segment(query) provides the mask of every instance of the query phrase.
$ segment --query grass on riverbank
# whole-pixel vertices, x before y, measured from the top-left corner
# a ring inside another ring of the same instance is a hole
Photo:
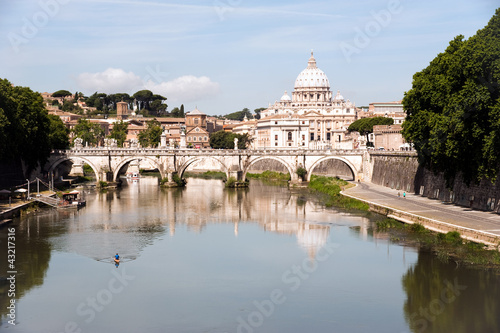
[[[361,201],[343,196],[339,193],[345,188],[351,186],[348,182],[338,178],[329,177],[312,175],[308,187],[312,192],[322,194],[324,202],[327,207],[335,206],[344,209],[350,209],[368,211],[369,209],[369,205]]]
[[[261,173],[247,173],[247,178],[255,179],[259,179],[263,180],[272,181],[286,182],[290,180],[290,176],[288,173],[284,173],[275,171],[270,171],[268,170]]]
[[[184,172],[183,176],[187,178],[192,178],[213,179],[222,179],[220,180],[226,179],[226,174],[225,172],[217,171],[207,171],[202,173],[198,172],[191,172],[188,171]]]
[[[421,224],[405,224],[390,218],[375,223],[377,231],[388,231],[391,235],[391,240],[397,242],[405,242],[417,244],[421,250],[433,252],[439,259],[445,262],[452,260],[459,264],[479,267],[500,269],[500,252],[496,250],[488,250],[486,245],[465,240],[461,238],[460,233],[455,231],[444,234],[431,231],[427,229]]]

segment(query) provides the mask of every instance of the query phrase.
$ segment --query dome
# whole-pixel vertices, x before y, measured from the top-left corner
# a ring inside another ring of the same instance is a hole
[[[325,88],[330,89],[329,81],[325,73],[321,69],[317,68],[315,59],[311,51],[311,56],[308,62],[307,68],[302,71],[298,76],[295,82],[295,88]]]
[[[284,102],[291,101],[291,97],[288,95],[286,91],[285,91],[282,97],[281,96],[281,101]]]
[[[337,91],[337,93],[335,97],[334,98],[335,101],[343,101],[344,99],[344,98],[340,93],[340,91]]]

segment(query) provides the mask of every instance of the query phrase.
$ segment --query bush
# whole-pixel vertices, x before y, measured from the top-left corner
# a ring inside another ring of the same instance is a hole
[[[225,185],[226,188],[232,188],[236,187],[237,179],[234,177],[229,177],[226,182]]]
[[[297,168],[296,172],[299,177],[304,181],[306,180],[307,170],[305,168],[301,167],[300,167],[298,168]]]

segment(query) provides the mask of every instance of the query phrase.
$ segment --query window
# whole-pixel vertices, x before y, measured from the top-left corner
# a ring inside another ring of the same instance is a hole
[[[197,118],[194,119],[194,123],[196,126],[199,122],[199,119]]]
[[[331,134],[332,133],[327,133],[327,141],[330,141],[331,137],[330,138]]]
[[[314,133],[310,133],[310,141],[314,141]]]
[[[275,135],[275,140],[278,140],[278,135]]]
[[[195,131],[198,132],[201,130],[198,128],[196,128]]]
[[[302,124],[305,124],[305,121],[302,121]]]
[[[276,126],[278,123],[276,120],[275,122]]]
[[[305,141],[305,136],[306,135],[302,134],[302,141]]]
[[[204,138],[204,141],[208,141],[208,137],[206,135]]]
[[[278,146],[278,142],[275,142],[275,146]]]
[[[197,141],[202,141],[202,137],[197,138],[200,139]]]

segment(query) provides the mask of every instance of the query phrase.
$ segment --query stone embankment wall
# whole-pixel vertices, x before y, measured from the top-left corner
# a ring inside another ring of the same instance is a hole
[[[370,152],[370,154],[365,155],[365,158],[369,158],[368,164],[365,163],[364,168],[369,168],[372,170],[365,170],[365,174],[367,173],[371,175],[371,182],[376,184],[381,185],[399,190],[410,192],[414,192],[415,186],[414,182],[418,167],[418,161],[414,152],[401,153],[379,152]]]
[[[484,180],[479,184],[466,185],[459,174],[449,188],[443,174],[435,174],[430,171],[419,166],[416,153],[412,152],[404,153],[376,152],[370,152],[366,157],[367,160],[364,164],[364,169],[365,178],[376,184],[412,193],[420,194],[426,197],[459,205],[487,211],[492,211],[500,213],[500,181],[494,184],[489,181]]]

